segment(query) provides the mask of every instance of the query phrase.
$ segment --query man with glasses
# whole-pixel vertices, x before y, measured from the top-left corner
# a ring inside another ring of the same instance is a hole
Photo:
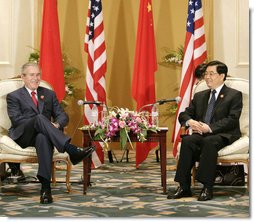
[[[197,170],[196,179],[204,185],[198,197],[198,201],[205,201],[213,199],[213,186],[215,178],[218,153],[219,150],[239,139],[241,135],[239,119],[242,111],[242,93],[239,91],[228,87],[223,83],[226,79],[228,70],[227,66],[223,63],[219,61],[212,61],[207,64],[206,70],[204,74],[204,78],[209,89],[196,93],[189,106],[185,111],[180,114],[178,119],[182,126],[192,129],[192,135],[183,136],[180,150],[180,154],[175,177],[175,181],[179,183],[179,186],[174,194],[168,194],[168,199],[178,199],[184,197],[192,197],[191,186],[191,170],[197,160],[200,163]]]

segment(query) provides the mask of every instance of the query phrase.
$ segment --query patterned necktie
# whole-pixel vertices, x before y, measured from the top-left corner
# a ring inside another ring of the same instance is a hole
[[[212,92],[212,96],[208,105],[205,117],[205,123],[209,124],[210,122],[212,113],[216,99],[215,97],[216,91],[217,90],[213,90]]]
[[[32,91],[31,93],[32,97],[32,99],[36,107],[38,108],[38,102],[36,96],[36,92]]]

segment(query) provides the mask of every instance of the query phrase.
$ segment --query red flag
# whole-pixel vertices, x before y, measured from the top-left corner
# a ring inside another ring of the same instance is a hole
[[[204,24],[201,0],[193,0],[188,2],[189,6],[188,7],[188,13],[186,29],[186,34],[184,52],[184,57],[183,62],[181,82],[180,91],[180,96],[182,99],[180,103],[178,104],[178,108],[175,122],[175,126],[173,134],[173,139],[174,143],[173,148],[173,154],[176,158],[177,150],[177,146],[180,140],[181,127],[178,121],[178,117],[180,113],[184,111],[189,104],[192,96],[192,90],[195,80],[194,74],[195,68],[206,60],[207,56],[205,37]]]
[[[40,64],[42,71],[42,79],[50,83],[56,93],[58,100],[61,102],[65,96],[65,88],[64,71],[63,67],[61,50],[60,41],[59,26],[58,19],[57,4],[57,0],[44,0],[43,18],[42,27],[41,43],[40,56]]]
[[[88,101],[98,101],[106,103],[106,90],[105,82],[106,64],[106,49],[105,45],[104,32],[103,17],[101,0],[90,0],[89,3],[88,15],[87,19],[85,41],[85,50],[88,54],[87,68],[86,77],[86,86],[85,99]],[[95,151],[92,156],[93,166],[97,167],[104,163],[104,154],[102,148],[102,143],[97,143],[96,153]],[[84,119],[85,124],[89,124],[93,122],[92,115],[92,105],[85,105],[84,108],[85,112]],[[101,107],[96,106],[97,112],[97,121],[101,117],[98,115],[101,111]]]
[[[155,84],[154,73],[157,69],[156,54],[155,40],[154,33],[153,21],[152,6],[152,0],[140,0],[139,19],[138,24],[136,44],[136,48],[134,65],[134,69],[132,83],[132,97],[136,100],[137,104],[137,111],[143,106],[147,104],[154,103],[156,99],[155,92]],[[146,143],[142,144],[137,142],[136,149],[136,167],[146,159],[149,152],[155,145]]]

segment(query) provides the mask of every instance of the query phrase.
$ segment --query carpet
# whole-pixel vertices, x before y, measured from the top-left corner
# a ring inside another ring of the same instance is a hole
[[[151,152],[147,160],[137,170],[135,167],[135,152],[130,150],[129,163],[124,160],[120,161],[123,152],[119,151],[114,154],[118,160],[113,163],[109,163],[105,155],[105,163],[102,167],[92,170],[91,180],[91,184],[86,195],[83,195],[82,174],[82,165],[81,163],[73,167],[71,175],[72,189],[72,193],[67,193],[64,181],[64,172],[57,170],[57,176],[60,181],[54,186],[52,186],[52,191],[54,202],[53,204],[45,205],[39,204],[39,197],[40,185],[35,178],[37,171],[37,164],[22,164],[22,169],[28,179],[23,183],[11,183],[5,180],[2,185],[0,196],[0,217],[17,218],[39,218],[43,217],[60,218],[100,218],[104,217],[127,218],[165,218],[169,217],[182,218],[250,218],[250,202],[249,193],[246,186],[218,186],[214,187],[214,197],[212,201],[201,202],[197,201],[197,197],[201,189],[201,185],[197,183],[192,189],[194,196],[177,200],[169,200],[162,192],[160,176],[160,165],[156,160],[155,153]],[[176,184],[173,180],[175,171],[170,169],[175,165],[175,161],[168,153],[167,166],[167,187],[171,192],[176,188]]]

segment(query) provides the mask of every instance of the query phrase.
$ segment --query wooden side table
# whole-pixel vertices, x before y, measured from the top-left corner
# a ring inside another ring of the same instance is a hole
[[[163,188],[163,192],[165,195],[167,190],[166,179],[166,168],[167,162],[166,164],[167,159],[166,144],[167,134],[168,128],[166,127],[162,127],[158,128],[161,129],[156,133],[148,130],[147,139],[145,142],[157,142],[159,143],[160,151],[160,155],[161,159],[160,163],[161,173],[161,185]],[[90,183],[91,171],[91,165],[92,161],[90,157],[83,159],[83,193],[86,194],[87,189]],[[82,130],[83,136],[83,146],[86,147],[91,146],[93,141],[93,137],[95,132],[95,130]],[[138,142],[137,136],[129,132],[129,136],[132,142]],[[114,136],[111,141],[114,142],[118,142],[120,141],[120,137],[118,136]],[[100,140],[95,140],[98,141],[102,141]]]

